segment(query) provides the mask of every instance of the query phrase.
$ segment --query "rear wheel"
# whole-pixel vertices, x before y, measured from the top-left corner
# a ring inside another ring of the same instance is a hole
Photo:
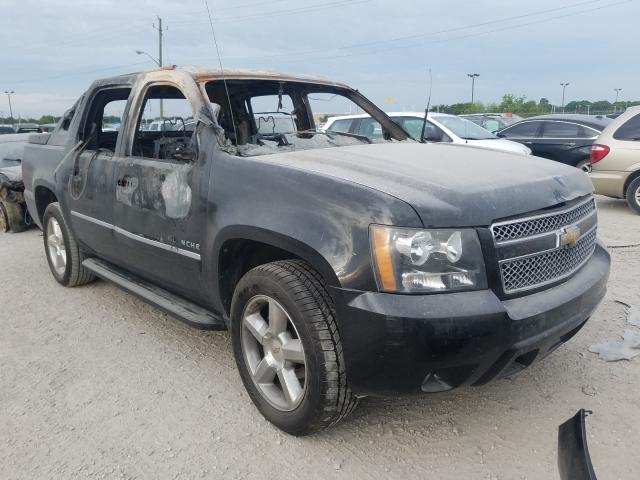
[[[640,175],[630,183],[627,189],[626,196],[627,201],[629,205],[636,213],[640,214]]]
[[[231,328],[235,359],[243,382],[253,402],[265,418],[282,430],[293,435],[304,435],[326,428],[339,421],[352,411],[357,402],[347,384],[342,348],[333,305],[320,275],[304,262],[293,260],[273,262],[254,268],[241,279],[234,293],[231,312]]]
[[[81,265],[84,257],[72,233],[69,229],[62,214],[59,203],[51,203],[46,209],[43,218],[43,234],[45,251],[50,269],[55,279],[64,286],[71,287],[82,285],[93,281],[95,276]]]

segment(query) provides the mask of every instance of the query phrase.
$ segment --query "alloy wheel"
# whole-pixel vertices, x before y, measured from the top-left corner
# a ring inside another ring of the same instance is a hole
[[[47,232],[47,251],[51,264],[58,275],[61,276],[65,273],[67,261],[66,248],[63,234],[58,221],[52,216],[48,221],[46,232]]]
[[[259,295],[251,298],[247,303],[242,314],[241,343],[243,357],[253,381],[263,398],[273,407],[281,411],[292,411],[300,404],[304,397],[306,389],[306,358],[301,339],[291,318],[282,305],[272,298],[265,295]]]

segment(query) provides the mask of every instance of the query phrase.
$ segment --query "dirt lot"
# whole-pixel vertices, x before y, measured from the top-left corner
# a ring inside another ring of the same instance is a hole
[[[600,199],[600,236],[610,246],[637,245],[633,247],[611,249],[613,267],[608,296],[584,330],[547,360],[513,378],[482,387],[433,396],[383,399],[366,398],[346,423],[313,438],[295,439],[272,428],[252,406],[237,375],[227,334],[195,331],[103,281],[76,289],[63,289],[52,279],[45,261],[40,231],[0,236],[0,263],[3,279],[0,302],[0,478],[4,479],[141,478],[150,479],[235,478],[315,478],[558,479],[556,464],[557,425],[585,406],[596,413],[588,419],[589,442],[596,471],[601,479],[633,479],[640,470],[640,357],[630,362],[605,363],[587,350],[591,344],[618,339],[627,327],[624,306],[614,300],[640,306],[640,216],[633,215],[622,201]]]

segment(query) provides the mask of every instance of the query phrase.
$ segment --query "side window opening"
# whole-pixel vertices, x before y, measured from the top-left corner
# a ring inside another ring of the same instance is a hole
[[[124,114],[131,88],[127,87],[119,87],[105,89],[97,92],[93,99],[81,133],[81,139],[87,142],[86,150],[91,150],[104,149],[112,152],[115,151],[119,130]]]
[[[625,122],[622,126],[617,129],[613,135],[613,138],[619,140],[640,141],[640,114],[634,116]]]
[[[157,85],[149,87],[145,94],[141,110],[136,123],[136,131],[131,153],[133,155],[152,159],[185,161],[193,159],[195,155],[191,142],[191,138],[195,129],[195,123],[191,103],[178,88],[170,85]]]

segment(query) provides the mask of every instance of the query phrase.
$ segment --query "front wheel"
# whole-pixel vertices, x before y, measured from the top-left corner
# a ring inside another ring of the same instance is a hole
[[[636,177],[629,185],[627,189],[626,196],[627,201],[629,205],[636,213],[640,214],[640,177]]]
[[[353,410],[358,401],[348,387],[341,344],[333,304],[320,275],[304,262],[295,260],[268,263],[252,269],[241,279],[234,293],[231,311],[231,332],[235,358],[243,382],[253,402],[265,418],[282,430],[293,435],[305,435],[324,429],[338,422]]]
[[[95,276],[81,265],[84,257],[72,233],[67,225],[59,205],[56,201],[48,205],[43,216],[43,230],[44,246],[47,259],[51,272],[56,280],[64,286],[71,287],[82,285],[93,281]]]

